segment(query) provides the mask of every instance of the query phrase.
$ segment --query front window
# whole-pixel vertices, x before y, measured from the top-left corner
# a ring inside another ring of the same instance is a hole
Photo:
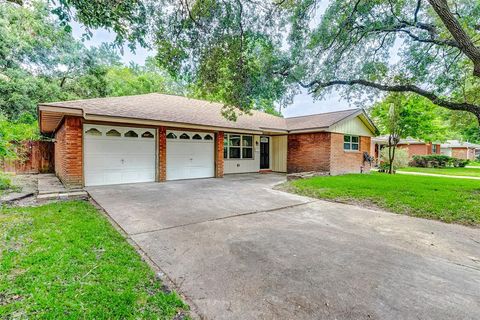
[[[224,139],[224,159],[253,159],[253,136],[249,135],[225,134]]]
[[[345,135],[344,136],[344,150],[349,151],[358,151],[359,149],[359,136]]]
[[[436,143],[435,145],[434,143],[432,146],[432,153],[436,154],[438,152],[437,147]]]

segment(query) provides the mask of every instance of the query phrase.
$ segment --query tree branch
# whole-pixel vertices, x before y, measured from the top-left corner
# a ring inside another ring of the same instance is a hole
[[[324,88],[337,85],[346,85],[350,86],[359,85],[370,87],[383,91],[394,92],[410,92],[415,93],[426,98],[439,106],[454,110],[467,111],[473,113],[477,118],[480,123],[480,105],[471,104],[466,102],[454,102],[440,97],[434,93],[423,89],[415,85],[408,84],[402,85],[386,85],[377,83],[362,79],[356,79],[352,80],[336,80],[324,82],[313,81],[307,84],[299,83],[303,88],[312,89],[313,92],[317,92]]]
[[[473,62],[474,68],[473,72],[474,76],[480,77],[480,48],[475,45],[472,40],[465,31],[459,22],[449,8],[446,0],[428,0],[431,5],[442,21],[451,34],[458,44],[461,51]]]

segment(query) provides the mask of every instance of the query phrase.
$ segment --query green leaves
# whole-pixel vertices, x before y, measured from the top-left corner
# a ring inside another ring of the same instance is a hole
[[[38,125],[36,121],[32,116],[24,115],[18,120],[13,122],[8,120],[5,116],[0,114],[0,159],[16,159],[19,155],[17,142],[28,140],[34,140],[39,137],[38,130]]]
[[[428,141],[441,141],[446,139],[447,131],[447,124],[441,118],[439,112],[439,108],[429,101],[421,97],[411,94],[390,94],[382,102],[375,104],[370,113],[382,134],[389,134],[394,131],[402,138],[410,137]],[[394,106],[394,116],[391,115],[392,106]]]

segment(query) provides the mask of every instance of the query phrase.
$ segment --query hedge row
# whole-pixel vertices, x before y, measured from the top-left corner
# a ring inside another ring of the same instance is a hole
[[[415,167],[437,167],[441,168],[446,167],[465,167],[469,162],[469,160],[455,158],[443,155],[423,155],[419,156],[414,156],[412,161],[408,165]]]

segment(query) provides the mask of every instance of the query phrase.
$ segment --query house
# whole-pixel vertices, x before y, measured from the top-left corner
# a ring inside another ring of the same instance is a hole
[[[461,159],[475,160],[477,150],[480,150],[480,145],[467,142],[461,142],[457,140],[448,140],[443,144],[441,144],[441,153],[448,156]]]
[[[369,171],[369,165],[364,160],[364,153],[369,151],[371,138],[376,132],[375,126],[362,109],[356,109],[290,118],[283,118],[253,110],[250,115],[240,115],[237,121],[229,121],[221,115],[223,104],[171,95],[153,93],[142,95],[93,99],[47,103],[43,103],[38,106],[40,130],[43,134],[50,134],[55,137],[55,173],[67,185],[86,186],[213,177],[221,177],[225,174],[270,171],[292,173],[310,171],[322,171],[333,175],[354,172]]]
[[[440,144],[438,143],[427,142],[409,137],[405,138],[406,139],[401,139],[397,145],[398,148],[407,150],[409,158],[411,160],[414,156],[421,155],[440,154]],[[374,155],[375,159],[379,159],[380,154],[380,150],[388,145],[388,135],[383,136],[372,138],[372,142],[371,153]]]

